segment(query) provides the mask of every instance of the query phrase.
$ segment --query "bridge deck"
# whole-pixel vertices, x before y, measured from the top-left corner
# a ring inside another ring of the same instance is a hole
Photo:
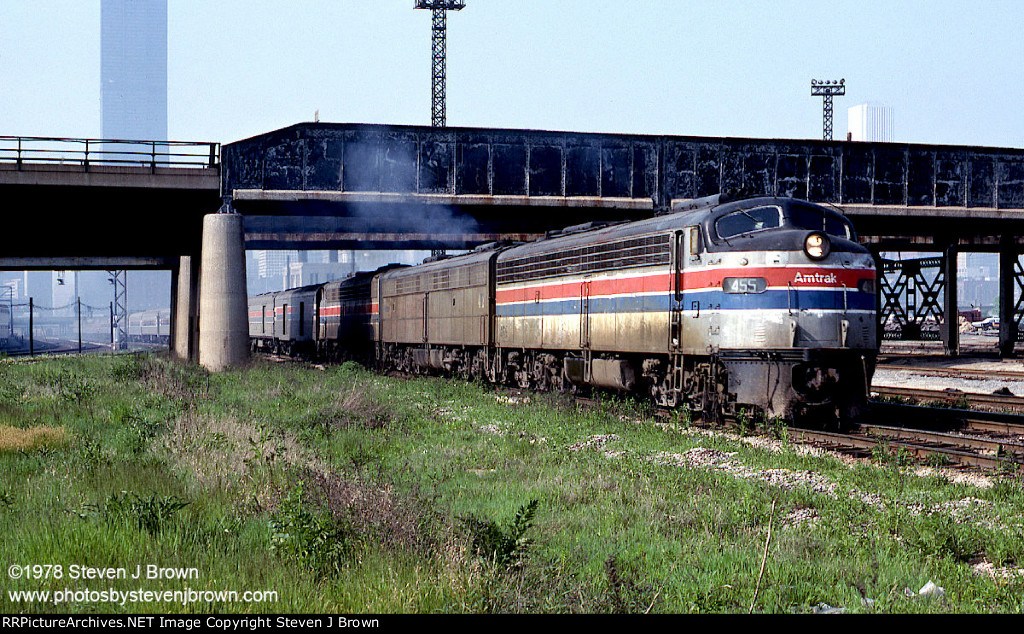
[[[289,201],[269,192],[305,192],[306,201],[322,195],[311,192],[369,192],[451,197],[453,204],[463,197],[586,199],[650,200],[654,209],[667,209],[674,199],[690,199],[736,190],[754,194],[781,195],[843,205],[923,208],[1024,210],[1024,149],[876,143],[600,134],[517,130],[308,123],[300,124],[223,146],[223,192],[234,197],[235,206],[245,213],[291,213],[299,196]],[[957,216],[972,217],[978,214],[955,211]]]

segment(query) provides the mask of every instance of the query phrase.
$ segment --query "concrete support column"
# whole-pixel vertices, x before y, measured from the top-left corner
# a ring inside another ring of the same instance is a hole
[[[943,261],[944,296],[943,307],[944,322],[941,331],[945,354],[951,356],[958,356],[960,351],[957,266],[958,262],[958,251],[955,245],[949,245],[945,251]]]
[[[173,352],[176,357],[183,360],[198,361],[198,321],[197,317],[198,301],[198,270],[193,265],[191,256],[181,256],[179,266],[172,285],[172,290],[175,294],[172,318],[174,323],[173,340]]]
[[[1001,357],[1013,357],[1017,334],[1017,325],[1014,318],[1015,299],[1014,297],[1016,285],[1015,276],[1015,267],[1018,257],[1015,237],[1011,235],[1001,235],[999,246],[999,317],[1000,321],[999,338],[999,352]]]
[[[247,300],[243,223],[242,215],[234,213],[218,213],[204,216],[200,279],[199,334],[199,363],[210,371],[219,371],[229,367],[241,365],[249,360]]]

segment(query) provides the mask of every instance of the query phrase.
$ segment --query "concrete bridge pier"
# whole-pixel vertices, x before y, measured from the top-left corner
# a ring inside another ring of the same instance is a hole
[[[249,360],[248,325],[243,219],[240,214],[223,212],[204,216],[199,291],[199,363],[213,372],[244,364]]]
[[[198,295],[199,281],[198,268],[194,266],[192,256],[180,256],[177,270],[172,271],[172,285],[173,353],[179,360],[198,361]]]

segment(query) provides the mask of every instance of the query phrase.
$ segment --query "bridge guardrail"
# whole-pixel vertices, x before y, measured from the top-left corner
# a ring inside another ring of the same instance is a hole
[[[47,137],[0,136],[0,163],[16,163],[19,169],[25,164],[47,164],[80,166],[87,170],[92,166],[100,165],[115,166],[143,166],[155,171],[156,167],[179,167],[214,168],[220,166],[220,143],[198,142],[114,139],[92,139]]]

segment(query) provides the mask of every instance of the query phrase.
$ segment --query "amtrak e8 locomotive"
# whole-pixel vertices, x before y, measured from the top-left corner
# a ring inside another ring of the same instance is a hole
[[[381,274],[374,279],[372,304],[377,312],[375,334],[378,361],[388,368],[445,370],[527,388],[563,390],[582,384],[648,394],[665,406],[688,405],[713,417],[745,408],[794,419],[815,411],[853,418],[866,402],[877,353],[875,270],[872,254],[857,243],[853,227],[843,215],[829,208],[789,198],[759,198],[730,202],[714,197],[691,202],[670,214],[636,222],[572,227],[532,243],[489,249]]]
[[[330,290],[303,289],[314,308],[297,312],[310,324],[268,329],[265,315],[274,313],[274,298],[252,298],[249,329],[256,345],[266,348],[280,336],[285,344],[300,332],[312,339],[307,347],[336,356],[339,348],[352,348],[353,332],[366,332],[378,366],[412,372],[441,372],[539,390],[571,390],[582,384],[648,395],[664,406],[688,405],[712,418],[746,409],[794,419],[813,413],[854,417],[866,402],[877,353],[875,270],[872,255],[858,243],[851,223],[838,211],[792,198],[760,198],[732,201],[716,197],[693,201],[664,215],[642,221],[574,226],[531,243],[486,245],[463,255],[377,272],[368,285],[362,277],[334,283]],[[347,328],[330,327],[340,314],[353,316]]]

